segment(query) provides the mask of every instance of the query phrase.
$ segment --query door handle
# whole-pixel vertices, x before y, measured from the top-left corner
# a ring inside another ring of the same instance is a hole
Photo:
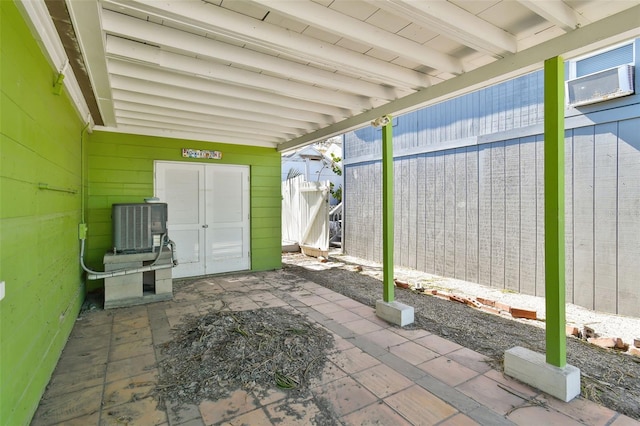
[[[208,226],[209,225],[206,224],[202,225],[202,228],[208,228]]]

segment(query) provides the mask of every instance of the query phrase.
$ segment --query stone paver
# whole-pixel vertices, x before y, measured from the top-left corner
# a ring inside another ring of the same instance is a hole
[[[418,367],[450,386],[456,386],[480,374],[446,357],[442,356],[420,364]]]
[[[385,402],[407,419],[413,424],[418,425],[435,424],[452,416],[457,413],[456,409],[419,386],[415,385],[407,389],[385,399]]]
[[[325,399],[333,408],[339,416],[345,415],[376,402],[378,398],[355,380],[350,377],[345,377],[313,389],[317,397]]]
[[[32,425],[102,425],[131,424],[168,426],[310,424],[325,415],[344,425],[431,425],[466,426],[480,424],[574,424],[626,426],[640,423],[581,398],[565,403],[547,396],[492,369],[484,356],[425,330],[395,327],[376,317],[374,309],[316,284],[282,271],[272,271],[224,276],[204,277],[189,287],[174,286],[174,300],[105,311],[99,310],[83,314],[78,320],[32,421]],[[258,387],[248,390],[232,390],[227,398],[177,408],[174,401],[164,401],[167,408],[160,408],[152,395],[158,380],[157,363],[163,356],[159,345],[172,339],[172,329],[187,315],[202,315],[212,310],[247,310],[280,307],[302,315],[331,331],[335,342],[321,375],[310,382],[311,392],[302,399],[293,397],[286,390]]]
[[[376,396],[380,398],[384,398],[401,390],[413,385],[412,381],[408,379],[403,375],[398,373],[393,369],[383,364],[380,364],[354,374],[353,376],[358,382],[364,386]]]

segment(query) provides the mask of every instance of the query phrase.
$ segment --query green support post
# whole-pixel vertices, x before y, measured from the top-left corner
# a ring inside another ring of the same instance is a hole
[[[564,210],[564,64],[561,57],[555,57],[545,61],[544,66],[545,105],[544,118],[544,174],[545,196],[545,294],[546,316],[546,362],[560,368],[566,366],[565,307],[565,267]]]
[[[392,119],[387,115],[388,123],[382,127],[382,198],[383,212],[382,219],[383,241],[383,300],[386,302],[394,302],[394,211],[393,207],[394,201],[394,196],[393,192],[394,184],[393,148],[392,141]]]

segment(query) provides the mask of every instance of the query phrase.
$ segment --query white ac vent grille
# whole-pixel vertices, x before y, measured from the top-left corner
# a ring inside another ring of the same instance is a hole
[[[631,65],[623,65],[617,67],[601,71],[568,81],[566,83],[566,95],[568,107],[576,107],[606,101],[611,99],[634,94],[634,67]]]

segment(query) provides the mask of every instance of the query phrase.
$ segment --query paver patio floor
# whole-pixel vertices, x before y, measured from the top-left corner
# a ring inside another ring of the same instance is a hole
[[[309,425],[320,410],[329,410],[337,423],[348,425],[499,425],[506,424],[533,425],[638,425],[635,420],[581,398],[565,403],[520,383],[489,367],[482,355],[423,330],[405,330],[377,318],[374,309],[325,288],[282,271],[272,271],[200,278],[185,285],[175,282],[173,300],[110,310],[95,310],[83,313],[78,319],[31,425],[234,425]],[[222,298],[227,310],[244,310],[278,306],[289,307],[329,330],[334,336],[335,344],[321,377],[312,384],[311,397],[301,401],[288,400],[286,391],[277,389],[267,392],[236,390],[227,398],[188,406],[176,413],[174,401],[165,401],[166,408],[160,409],[152,394],[158,376],[157,363],[162,355],[158,346],[172,338],[171,330],[185,314],[203,315]]]

